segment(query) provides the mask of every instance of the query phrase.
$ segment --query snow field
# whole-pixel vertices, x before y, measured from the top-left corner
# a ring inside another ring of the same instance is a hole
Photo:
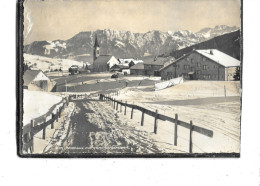
[[[83,65],[83,62],[80,62],[68,59],[61,59],[51,58],[35,55],[28,54],[24,54],[24,62],[30,65],[32,65],[36,64],[36,66],[32,66],[43,71],[49,71],[62,68],[62,70],[66,70],[66,71],[73,65],[77,65],[80,67],[84,66]]]
[[[119,96],[112,96],[119,100],[123,100],[123,102],[133,103],[154,111],[157,109],[159,113],[174,118],[176,113],[178,113],[179,119],[188,123],[192,120],[193,124],[213,131],[213,139],[195,132],[193,132],[193,151],[198,153],[205,152],[240,152],[240,101],[239,97],[240,93],[239,82],[193,82],[189,82],[156,92],[136,90],[129,90],[124,92],[120,92]],[[167,149],[172,149],[172,147],[174,136],[174,124],[164,121],[158,120],[158,134],[153,135],[154,118],[147,115],[145,115],[145,125],[142,129],[149,132],[154,139],[161,142],[158,142]],[[189,130],[178,125],[178,148],[187,153],[189,145]],[[225,84],[228,95],[234,96],[223,98],[223,92],[213,92],[220,87],[223,87]],[[139,126],[141,118],[141,111],[134,111],[134,120]],[[127,108],[127,117],[130,117],[130,108]],[[209,99],[204,102],[203,99]],[[194,93],[193,90],[197,90]],[[191,97],[190,94],[194,94]]]
[[[58,103],[62,100],[62,97],[57,95],[52,94],[45,92],[37,91],[33,91],[25,90],[24,88],[23,109],[24,112],[23,117],[23,125],[26,125],[30,123],[32,119],[38,118],[39,117],[47,113],[52,106]],[[54,109],[54,113],[56,113],[56,109]],[[55,106],[58,107],[59,105]],[[47,120],[49,119],[48,117]]]

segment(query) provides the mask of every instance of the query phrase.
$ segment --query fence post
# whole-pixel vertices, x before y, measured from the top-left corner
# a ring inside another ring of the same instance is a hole
[[[145,125],[144,124],[144,110],[142,110],[141,122],[141,126]]]
[[[134,108],[134,104],[133,102],[131,113],[131,119],[133,119],[133,114]]]
[[[174,136],[174,145],[177,146],[177,133],[178,119],[178,114],[175,114],[175,123]]]
[[[30,136],[32,143],[31,149],[30,150],[32,154],[34,150],[34,134],[33,129],[35,125],[35,120],[31,120],[31,129]]]
[[[120,108],[120,112],[122,112],[122,105],[123,103],[121,99]]]
[[[58,113],[59,111],[57,108],[56,111],[56,115],[60,114]],[[56,119],[56,122],[58,122],[58,116]]]
[[[114,101],[113,108],[114,110],[115,108],[116,101],[114,97]]]
[[[157,127],[158,121],[157,120],[158,116],[158,112],[157,108],[155,114],[154,127],[154,133],[157,134]]]
[[[54,120],[55,122],[54,118],[55,116],[52,112],[52,120],[51,125],[51,129],[54,129]]]
[[[126,115],[126,108],[127,100],[125,103],[125,108],[124,115]]]
[[[192,142],[192,138],[193,124],[191,120],[190,123],[190,135],[189,148],[189,153],[192,153],[192,146],[193,146]]]
[[[226,98],[226,88],[224,84],[224,94]]]
[[[59,117],[61,117],[61,114],[62,110],[60,106],[59,111]]]
[[[45,114],[44,119],[43,128],[42,139],[45,139],[46,133],[46,128],[45,124],[46,120],[46,116]]]

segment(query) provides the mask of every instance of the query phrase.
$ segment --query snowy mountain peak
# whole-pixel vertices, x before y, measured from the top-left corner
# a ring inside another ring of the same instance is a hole
[[[34,42],[30,45],[26,45],[24,49],[26,53],[49,56],[50,57],[73,58],[77,58],[77,56],[88,53],[89,54],[93,53],[94,36],[97,35],[99,41],[101,54],[111,54],[119,58],[131,57],[135,58],[144,56],[147,52],[152,55],[157,55],[166,53],[193,45],[223,34],[235,31],[239,29],[238,27],[232,27],[224,25],[218,25],[213,28],[203,28],[198,32],[194,33],[188,30],[181,30],[174,32],[170,31],[164,32],[157,30],[152,30],[145,33],[134,33],[130,31],[122,31],[110,29],[80,32],[68,40],[57,40],[48,42],[44,41]]]

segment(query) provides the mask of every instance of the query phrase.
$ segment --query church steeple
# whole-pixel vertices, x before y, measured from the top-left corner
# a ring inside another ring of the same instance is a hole
[[[95,37],[94,47],[93,54],[93,63],[95,61],[100,54],[100,50],[99,52],[100,48],[100,47],[98,43],[97,36],[96,34]]]

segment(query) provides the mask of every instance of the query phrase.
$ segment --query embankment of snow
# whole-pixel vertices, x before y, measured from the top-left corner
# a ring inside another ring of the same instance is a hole
[[[55,104],[61,101],[62,99],[62,97],[61,96],[53,95],[47,92],[34,91],[24,90],[24,95],[23,112],[24,110],[23,119],[23,124],[25,125],[29,123],[30,123],[31,120],[41,116],[49,111],[50,108]]]

